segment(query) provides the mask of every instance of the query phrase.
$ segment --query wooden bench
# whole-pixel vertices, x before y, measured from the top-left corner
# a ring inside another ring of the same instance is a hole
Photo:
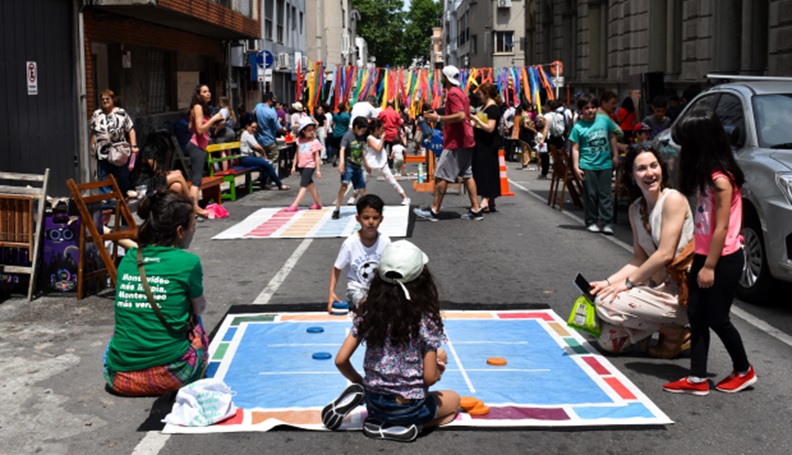
[[[224,180],[222,176],[208,177],[202,177],[200,188],[202,195],[202,199],[208,203],[210,200],[222,205],[222,196],[221,185]]]
[[[223,181],[230,183],[229,194],[222,194],[221,198],[235,201],[237,197],[236,192],[236,177],[243,174],[245,178],[245,183],[248,193],[253,193],[251,172],[255,169],[237,165],[238,160],[243,156],[239,153],[240,142],[233,142],[218,144],[212,144],[207,147],[207,161],[209,168],[209,177],[222,177]],[[227,170],[215,172],[214,167],[215,164],[221,164],[228,161],[229,166]],[[228,152],[228,156],[222,156],[222,152]]]
[[[23,264],[6,264],[0,263],[0,273],[17,273],[30,275],[27,299],[31,300],[35,287],[43,217],[49,173],[49,169],[45,169],[44,174],[28,174],[4,172],[0,172],[0,180],[8,182],[12,185],[0,185],[0,247],[20,248],[26,249],[31,265],[27,266]],[[39,184],[41,187],[32,187]]]

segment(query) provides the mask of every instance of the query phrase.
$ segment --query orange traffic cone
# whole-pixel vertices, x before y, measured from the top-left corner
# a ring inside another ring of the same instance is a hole
[[[510,191],[508,181],[505,159],[504,150],[501,148],[498,153],[500,172],[500,180],[501,196],[515,196],[515,194]]]

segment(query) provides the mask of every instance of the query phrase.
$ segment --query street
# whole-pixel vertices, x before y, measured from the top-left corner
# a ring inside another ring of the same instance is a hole
[[[732,315],[760,380],[754,388],[734,395],[713,391],[705,397],[663,393],[662,384],[686,375],[690,357],[667,360],[653,359],[637,352],[608,359],[676,423],[671,426],[541,430],[437,430],[410,444],[369,440],[358,432],[338,433],[277,429],[271,432],[168,436],[142,429],[156,398],[122,398],[106,393],[101,372],[103,353],[113,329],[113,295],[107,293],[78,301],[74,296],[47,296],[29,303],[17,297],[0,304],[0,356],[6,360],[0,379],[5,408],[0,417],[0,454],[74,454],[369,453],[373,452],[436,453],[681,454],[786,454],[792,446],[792,435],[786,427],[792,412],[792,383],[785,375],[792,372],[792,309],[786,296],[762,308],[736,301]],[[430,256],[429,266],[438,282],[441,301],[456,304],[489,303],[494,304],[543,303],[566,319],[578,292],[571,282],[577,271],[594,281],[622,266],[631,256],[632,233],[622,206],[614,238],[585,232],[578,208],[566,201],[563,213],[546,205],[549,180],[536,180],[537,171],[515,171],[516,163],[507,163],[513,197],[498,198],[498,211],[478,223],[457,219],[469,206],[467,195],[447,194],[438,224],[417,219],[410,239]],[[209,240],[261,207],[285,207],[295,198],[299,178],[291,177],[284,181],[294,188],[290,191],[257,191],[225,205],[231,217],[199,223],[190,251],[201,257],[208,308],[203,321],[209,331],[218,324],[230,306],[263,302],[267,304],[325,303],[330,269],[343,239]],[[709,360],[710,379],[718,381],[732,370],[728,355],[713,334]],[[324,206],[332,205],[338,186],[338,172],[326,165],[317,184]],[[399,204],[399,197],[386,182],[369,180],[369,192],[381,195],[387,204]],[[414,206],[428,204],[432,195],[413,191],[410,180],[401,182]]]

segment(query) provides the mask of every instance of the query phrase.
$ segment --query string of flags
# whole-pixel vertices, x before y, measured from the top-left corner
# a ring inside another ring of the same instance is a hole
[[[317,61],[305,68],[301,68],[301,62],[297,63],[296,99],[303,100],[303,90],[307,91],[307,99],[304,103],[311,112],[320,104],[329,104],[334,112],[340,103],[345,103],[350,106],[371,96],[375,97],[383,108],[392,100],[398,108],[406,105],[410,116],[414,117],[425,104],[437,109],[442,104],[442,75],[440,69],[419,69],[362,67],[333,65],[331,70],[322,62]],[[468,94],[476,90],[480,83],[489,82],[495,85],[502,99],[509,105],[517,105],[524,99],[530,104],[535,104],[541,113],[541,91],[545,92],[547,101],[555,99],[555,87],[553,80],[541,65],[524,67],[482,68],[460,69],[460,87]]]

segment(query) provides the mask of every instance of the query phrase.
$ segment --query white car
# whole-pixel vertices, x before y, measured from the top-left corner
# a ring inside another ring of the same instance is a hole
[[[779,287],[777,281],[792,283],[792,78],[782,78],[715,76],[712,79],[730,79],[730,82],[717,85],[700,94],[685,107],[675,123],[695,108],[708,107],[718,115],[731,140],[736,160],[745,175],[746,181],[743,187],[743,214],[746,266],[738,286],[738,297],[756,304],[770,303],[771,292]],[[653,143],[669,160],[672,167],[675,162],[680,147],[673,142],[670,129],[660,133]],[[672,179],[677,182],[678,170],[672,169]]]

